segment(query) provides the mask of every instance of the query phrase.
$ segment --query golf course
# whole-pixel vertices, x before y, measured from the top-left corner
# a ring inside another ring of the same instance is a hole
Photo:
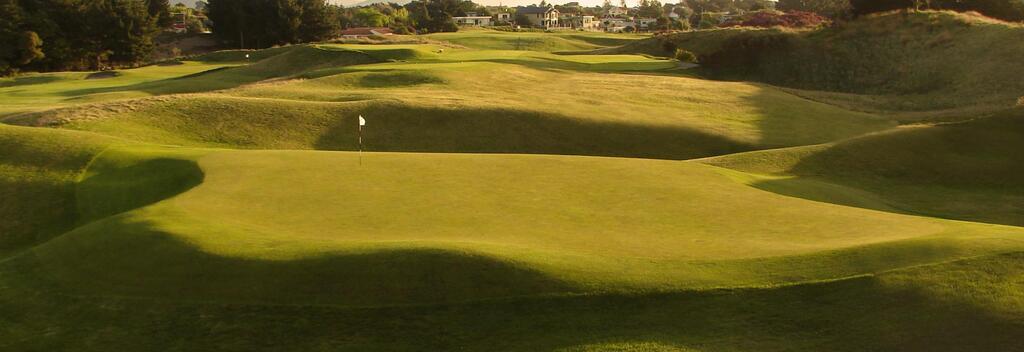
[[[1024,26],[962,12],[884,12],[828,27],[804,30],[727,28],[659,34],[473,29],[422,35],[400,35],[379,43],[325,41],[252,50],[222,50],[116,71],[26,73],[0,79],[0,351],[1024,351],[1024,59]],[[678,60],[665,48],[689,50],[703,59],[696,66]]]

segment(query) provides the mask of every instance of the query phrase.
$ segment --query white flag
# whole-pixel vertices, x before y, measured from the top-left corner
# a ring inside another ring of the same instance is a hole
[[[359,126],[365,126],[366,124],[366,122],[364,118],[360,115],[359,118]]]

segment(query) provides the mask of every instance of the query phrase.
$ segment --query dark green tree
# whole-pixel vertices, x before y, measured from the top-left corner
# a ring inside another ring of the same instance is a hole
[[[171,26],[173,22],[173,18],[170,12],[170,5],[169,0],[147,0],[147,10],[150,16],[156,19],[156,25],[160,28],[167,28]]]
[[[305,42],[326,40],[336,35],[339,29],[339,23],[334,11],[322,0],[301,0],[302,12],[300,30],[300,40]]]

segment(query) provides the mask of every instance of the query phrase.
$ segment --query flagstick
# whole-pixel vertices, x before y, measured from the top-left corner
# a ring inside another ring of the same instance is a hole
[[[363,148],[362,143],[362,139],[361,135],[362,131],[362,127],[366,122],[364,118],[360,115],[358,117],[358,135],[359,153],[358,151],[359,159],[359,164],[361,167],[362,163],[362,150]]]

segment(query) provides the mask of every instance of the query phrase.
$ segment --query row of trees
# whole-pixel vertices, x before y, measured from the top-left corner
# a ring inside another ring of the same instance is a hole
[[[486,9],[468,0],[417,0],[404,5],[384,3],[364,7],[348,8],[328,4],[323,0],[209,0],[208,16],[213,23],[213,32],[218,38],[235,46],[250,48],[260,48],[283,44],[322,40],[336,36],[341,29],[355,27],[389,27],[401,34],[415,32],[421,33],[455,31],[457,27],[452,20],[452,16],[464,16],[469,12],[487,13]]]
[[[98,69],[108,65],[135,65],[146,59],[154,47],[153,38],[158,32],[161,25],[171,21],[167,0],[0,0],[0,48],[0,73],[7,74],[27,69],[38,70]]]

